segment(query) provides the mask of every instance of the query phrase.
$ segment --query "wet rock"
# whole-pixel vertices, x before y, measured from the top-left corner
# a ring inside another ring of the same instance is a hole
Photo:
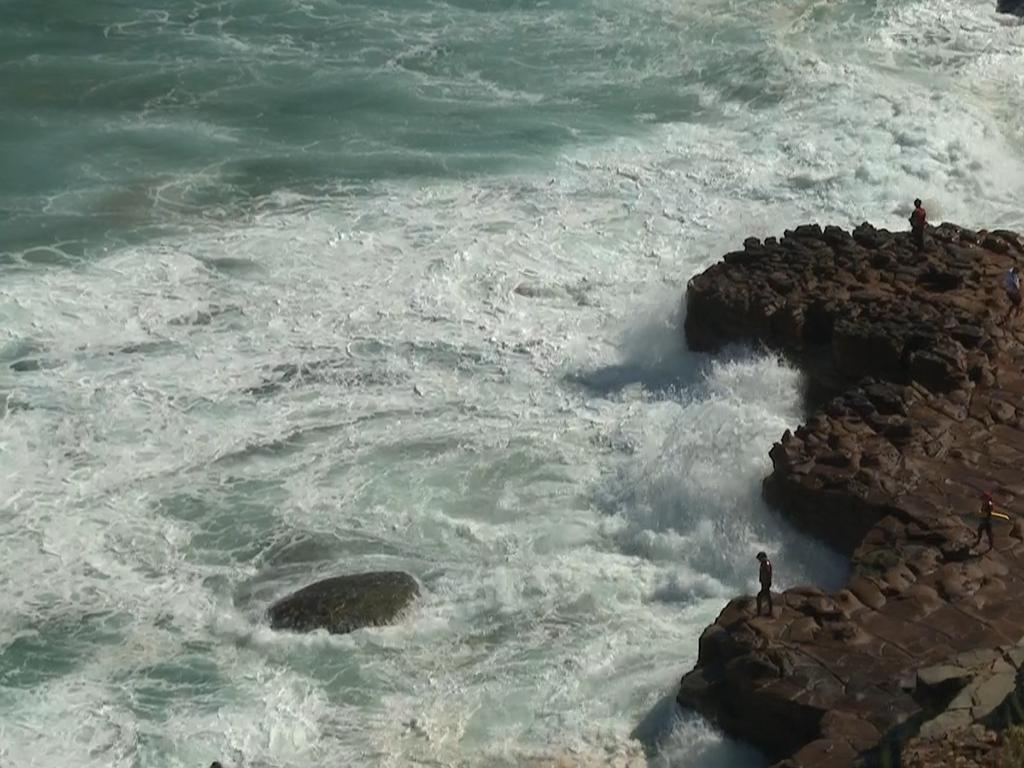
[[[303,632],[322,628],[333,634],[344,634],[363,627],[392,623],[419,593],[419,586],[414,578],[403,572],[372,572],[335,577],[314,583],[274,603],[268,611],[271,626],[276,629],[286,629]]]
[[[62,364],[58,361],[39,358],[29,358],[12,362],[9,367],[12,371],[21,373],[26,372],[33,372],[58,368]]]
[[[1008,304],[992,283],[1024,255],[1024,239],[1012,232],[968,231],[947,223],[933,229],[924,255],[914,251],[907,233],[891,233],[863,223],[850,234],[836,227],[801,226],[730,256],[688,282],[684,333],[692,348],[711,350],[736,342],[766,344],[803,366],[808,392],[829,394],[809,403],[806,423],[788,431],[769,451],[773,469],[762,485],[764,498],[794,525],[852,558],[847,587],[834,595],[799,587],[782,593],[771,618],[752,616],[752,596],[735,599],[703,634],[697,668],[683,678],[678,699],[790,766],[870,765],[885,750],[912,763],[956,754],[955,745],[968,745],[969,758],[987,766],[988,728],[1007,712],[1024,654],[1024,523],[994,523],[995,547],[974,546],[980,491],[992,490],[999,510],[1023,516],[1024,467],[1024,320],[1003,321]]]
[[[547,284],[532,282],[525,282],[516,285],[512,292],[527,298],[557,298],[565,295],[565,291],[559,286],[545,285]]]

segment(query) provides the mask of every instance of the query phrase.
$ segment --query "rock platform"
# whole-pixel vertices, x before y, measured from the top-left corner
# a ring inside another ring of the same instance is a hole
[[[816,768],[903,763],[942,753],[942,744],[975,744],[979,766],[998,740],[992,730],[1024,715],[1016,694],[1024,658],[1024,538],[1024,442],[1024,312],[1013,317],[1001,280],[1012,263],[1024,264],[1024,237],[1009,231],[972,231],[946,223],[930,230],[925,252],[915,252],[908,233],[893,233],[864,224],[851,231],[808,224],[764,241],[752,239],[688,283],[685,334],[691,348],[710,351],[731,342],[760,343],[787,356],[805,372],[809,414],[804,424],[784,434],[770,451],[774,469],[763,485],[764,497],[795,525],[851,559],[847,587],[832,595],[812,587],[793,588],[776,597],[775,616],[755,617],[752,596],[734,598],[701,637],[697,667],[682,679],[678,701],[699,710],[731,734],[760,747],[778,766]],[[987,491],[1011,521],[994,521],[995,547],[974,546],[982,492]]]

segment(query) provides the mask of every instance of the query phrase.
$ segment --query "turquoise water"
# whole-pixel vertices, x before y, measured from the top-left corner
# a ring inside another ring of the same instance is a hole
[[[714,362],[680,348],[678,304],[688,278],[744,239],[810,220],[903,226],[912,198],[922,196],[934,220],[1020,228],[1024,176],[1024,29],[983,2],[432,2],[196,1],[159,4],[0,1],[0,575],[0,763],[18,766],[144,766],[481,765],[762,766],[762,758],[665,704],[696,655],[698,634],[731,595],[754,588],[753,552],[772,551],[781,585],[841,579],[843,563],[788,530],[759,499],[770,444],[800,417],[798,374],[761,353],[737,350]],[[273,599],[324,575],[399,567],[419,578],[424,595],[398,624],[339,637],[270,632],[263,612]]]
[[[292,3],[275,1],[239,3],[165,3],[162,10],[141,10],[130,3],[7,3],[0,43],[4,51],[3,136],[18,144],[0,190],[11,199],[15,244],[27,246],[45,238],[88,237],[95,229],[164,228],[170,218],[238,215],[255,200],[284,189],[303,194],[331,193],[340,185],[371,184],[386,180],[450,179],[529,169],[541,173],[564,148],[637,132],[647,124],[680,120],[714,123],[722,110],[702,103],[702,82],[683,84],[696,59],[728,99],[777,101],[762,75],[740,74],[751,65],[759,69],[755,23],[736,25],[702,9],[673,18],[673,10],[573,3]],[[750,51],[738,61],[733,47],[710,41],[716,35]],[[39,201],[54,198],[58,210],[38,211]],[[697,21],[703,36],[688,32]],[[73,220],[89,213],[89,223]]]

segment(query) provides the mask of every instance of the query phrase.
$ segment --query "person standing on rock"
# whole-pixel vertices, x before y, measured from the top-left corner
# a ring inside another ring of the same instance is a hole
[[[978,546],[981,541],[983,533],[987,536],[989,544],[989,551],[994,547],[994,539],[992,527],[992,521],[993,517],[998,517],[1009,520],[1007,516],[995,511],[992,497],[990,492],[985,492],[982,497],[982,503],[980,512],[982,516],[982,520],[977,529],[977,537],[971,548]]]
[[[1012,315],[1018,314],[1021,304],[1021,282],[1017,267],[1013,265],[1004,277],[1004,287],[1011,305],[1004,320],[1009,318]]]
[[[768,606],[768,615],[772,616],[773,606],[771,593],[772,579],[772,565],[765,552],[761,551],[756,555],[756,559],[760,562],[759,573],[759,578],[761,589],[756,597],[757,616],[760,616],[762,611],[762,603],[766,598]]]
[[[920,199],[914,199],[914,209],[909,219],[912,235],[912,240],[917,251],[923,251],[925,244],[925,230],[927,226],[927,215]]]

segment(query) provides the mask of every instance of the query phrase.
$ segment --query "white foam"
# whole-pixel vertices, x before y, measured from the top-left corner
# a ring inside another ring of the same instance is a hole
[[[550,172],[426,184],[381,183],[324,194],[281,190],[258,202],[241,223],[203,220],[181,237],[118,249],[99,261],[4,274],[3,339],[57,365],[33,372],[0,371],[0,387],[33,409],[6,411],[0,426],[0,489],[0,554],[10,578],[0,619],[0,649],[41,637],[64,655],[50,672],[0,696],[0,755],[13,765],[240,765],[381,764],[642,764],[646,757],[630,733],[695,661],[697,636],[730,595],[754,588],[753,551],[775,552],[779,584],[835,580],[838,566],[824,550],[786,529],[759,499],[770,443],[799,420],[798,374],[772,357],[738,350],[713,361],[680,350],[677,303],[688,277],[751,235],[769,235],[802,220],[904,224],[903,204],[919,194],[933,211],[971,223],[1022,226],[1012,202],[1020,188],[1019,111],[997,105],[1001,91],[1014,104],[1021,76],[1004,64],[1019,55],[1020,28],[997,26],[978,3],[959,9],[936,0],[909,10],[883,5],[868,22],[833,4],[745,6],[738,20],[711,4],[645,3],[645,20],[710,32],[737,22],[735,45],[765,45],[764,73],[725,72],[738,90],[755,74],[780,95],[779,104],[749,104],[701,79],[691,52],[675,44],[638,76],[675,75],[726,122],[668,125],[599,146],[571,148]],[[423,580],[423,595],[398,625],[336,637],[272,632],[261,613],[270,599],[321,574],[378,567],[406,568]],[[692,720],[667,721],[653,765],[757,765],[761,760]],[[158,201],[194,223],[183,188],[222,183],[215,168],[158,189]],[[919,19],[933,13],[947,37],[927,76],[907,63],[928,46]],[[280,556],[275,544],[293,538],[322,547],[307,559]],[[480,75],[474,84],[502,100],[530,100],[533,92],[488,85]],[[53,201],[55,214],[76,210],[70,195]],[[167,128],[206,131],[185,121]]]

